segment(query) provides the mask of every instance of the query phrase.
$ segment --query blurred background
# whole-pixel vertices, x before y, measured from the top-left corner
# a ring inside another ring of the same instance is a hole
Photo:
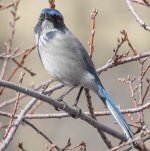
[[[103,1],[95,0],[89,1],[91,0],[56,0],[56,7],[63,15],[67,26],[80,40],[88,51],[88,43],[91,31],[91,19],[90,14],[95,7],[98,11],[98,14],[96,18],[96,29],[94,43],[95,49],[92,60],[97,68],[102,66],[109,60],[113,53],[113,49],[117,46],[117,38],[121,36],[120,32],[123,28],[127,31],[129,38],[133,45],[139,53],[150,51],[150,33],[139,26],[135,19],[129,11],[125,1],[117,0],[107,0]],[[31,121],[51,139],[57,144],[62,147],[66,145],[68,138],[71,138],[72,145],[78,144],[83,141],[87,142],[87,151],[96,150],[103,151],[107,149],[97,131],[92,127],[79,119],[67,118],[62,119],[33,120]],[[32,46],[34,42],[34,34],[33,29],[38,19],[40,13],[42,9],[49,6],[47,0],[21,0],[18,11],[18,15],[22,18],[17,22],[15,36],[13,40],[13,48],[18,48],[23,50]],[[103,72],[100,76],[102,82],[112,97],[116,104],[119,104],[123,108],[133,107],[128,86],[118,81],[118,78],[126,78],[129,74],[131,77],[140,75],[140,66],[136,61],[131,63],[110,69],[106,72]],[[18,142],[22,141],[25,149],[28,151],[43,151],[47,142],[36,132],[26,125],[21,125],[7,151],[19,150],[17,146]],[[50,77],[41,64],[37,51],[35,50],[27,59],[25,65],[31,68],[31,70],[37,73],[37,76],[32,77],[27,74],[25,76],[23,85],[28,86],[32,84],[37,85],[52,78]],[[10,13],[10,9],[0,11],[0,53],[2,53],[4,48],[4,43],[7,41],[10,34],[10,30],[9,21],[13,19]],[[134,6],[138,13],[147,24],[150,24],[150,11],[148,8],[134,4]],[[91,92],[94,107],[96,111],[103,111],[105,108],[97,96]],[[56,112],[52,107],[44,103],[43,103],[35,113],[52,113]],[[114,125],[112,118],[107,116],[108,117],[99,117],[98,120],[120,131],[117,125]],[[65,99],[70,106],[74,101],[78,92],[78,88],[69,94]],[[87,111],[87,103],[83,92],[79,102],[79,106],[83,111]],[[67,88],[56,91],[52,96],[53,98],[57,98],[67,90]],[[1,100],[6,100],[12,97],[12,95],[15,96],[15,92],[12,93],[5,93],[0,99]],[[23,107],[32,98],[26,98],[19,104]],[[12,112],[13,105],[2,109],[5,111]],[[7,4],[14,1],[10,0],[1,0],[1,4]],[[12,81],[18,81],[21,69],[20,70]],[[7,123],[9,119],[0,117],[0,121]],[[9,75],[11,70],[14,64],[10,64],[10,68],[6,69]],[[126,45],[120,50],[125,51],[129,49],[127,45]],[[2,138],[4,131],[0,129],[0,138]],[[145,114],[146,121],[148,121],[148,110]],[[116,140],[110,137],[113,143],[116,143]],[[147,144],[150,148],[150,144],[148,141]],[[8,75],[4,76],[7,80]]]

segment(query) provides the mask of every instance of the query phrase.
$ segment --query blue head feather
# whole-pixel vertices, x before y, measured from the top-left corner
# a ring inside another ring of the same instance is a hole
[[[44,14],[49,13],[51,15],[61,15],[61,13],[57,10],[53,8],[46,8],[42,10],[41,14]]]
[[[38,23],[37,24],[34,29],[35,33],[36,33],[40,32],[42,23],[44,21],[44,17],[42,16],[46,16],[44,15],[49,14],[51,17],[52,15],[54,27],[58,29],[62,29],[63,31],[64,26],[65,26],[63,21],[63,17],[61,13],[57,10],[53,8],[44,8],[41,12],[40,18]],[[57,16],[60,16],[58,19]]]

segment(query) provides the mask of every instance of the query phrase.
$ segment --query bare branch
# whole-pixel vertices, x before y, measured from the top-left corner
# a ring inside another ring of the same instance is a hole
[[[111,60],[108,61],[105,65],[98,69],[97,70],[98,74],[99,74],[104,71],[106,71],[110,68],[116,67],[123,64],[135,61],[138,61],[142,58],[150,57],[150,52],[144,52],[146,53],[136,55],[134,56],[128,57],[123,59],[118,62],[115,62],[115,63]]]
[[[105,126],[107,125],[103,125],[103,124],[98,122],[94,119],[88,116],[82,112],[81,112],[80,116],[79,113],[78,109],[75,109],[62,102],[60,102],[56,101],[51,98],[47,96],[32,90],[21,86],[19,86],[11,82],[6,81],[2,80],[0,80],[0,86],[9,88],[20,92],[41,100],[55,107],[55,108],[59,108],[59,109],[63,110],[71,115],[74,115],[85,121],[96,128],[100,129],[109,134],[117,138],[123,140],[121,141],[126,141],[126,137],[123,135],[122,135],[113,129],[110,129],[112,128]]]
[[[136,20],[140,25],[140,26],[144,28],[145,30],[150,31],[150,26],[148,25],[142,20],[134,9],[131,3],[132,3],[132,0],[126,0],[126,2],[128,6],[128,8],[131,12],[135,18]]]
[[[41,135],[43,137],[52,145],[54,144],[53,141],[48,138],[48,136],[47,136],[40,130],[36,127],[30,122],[24,119],[23,122],[30,126],[31,127],[36,131],[37,131],[37,133]],[[59,151],[61,151],[61,150],[57,145],[53,146]]]
[[[20,91],[19,93],[18,91],[17,95],[16,100],[12,114],[10,121],[6,130],[6,132],[3,138],[5,139],[7,136],[10,130],[13,125],[13,123],[14,117],[17,111],[17,108],[19,104]],[[19,81],[20,83],[21,86],[22,84],[23,78],[25,74],[23,73],[21,73],[21,76]]]
[[[2,141],[0,145],[0,149],[1,151],[6,149],[8,146],[10,142],[13,138],[14,135],[16,131],[23,119],[26,114],[36,102],[37,99],[32,99],[21,112],[18,116],[18,117],[11,128],[6,138]]]
[[[142,5],[150,7],[150,2],[146,2],[146,0],[132,0],[132,2]],[[145,2],[144,2],[145,1]],[[146,3],[145,2],[146,2]]]
[[[54,113],[52,114],[27,114],[25,117],[25,119],[43,119],[56,118],[60,118],[58,119],[62,118],[71,117],[68,113]],[[124,109],[120,109],[120,111],[122,114],[133,113],[139,112],[143,110],[148,109],[150,108],[150,102],[147,102],[147,103],[143,105],[136,108]],[[96,116],[106,116],[111,115],[109,111],[104,111],[98,112],[100,111],[95,111],[94,114]],[[7,112],[0,111],[0,115],[2,116],[11,117],[12,115],[11,113],[7,113]],[[90,113],[88,112],[82,112],[85,114],[89,116],[90,116]],[[13,117],[16,118],[17,118],[17,116]]]

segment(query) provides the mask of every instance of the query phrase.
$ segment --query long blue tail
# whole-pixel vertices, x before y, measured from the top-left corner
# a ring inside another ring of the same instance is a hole
[[[111,98],[108,94],[105,89],[102,85],[102,84],[98,82],[98,93],[103,102],[108,108],[111,113],[118,124],[121,128],[125,134],[128,140],[132,138],[133,138],[133,134],[124,117],[114,103]]]

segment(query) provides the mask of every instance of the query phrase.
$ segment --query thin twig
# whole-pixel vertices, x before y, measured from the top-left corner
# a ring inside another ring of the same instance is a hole
[[[88,44],[89,44],[89,55],[92,59],[92,55],[94,51],[94,43],[95,27],[95,20],[98,13],[98,10],[94,9],[91,14],[91,22],[92,20],[91,27],[91,33],[90,40]],[[86,89],[85,87],[85,94],[87,99],[88,107],[90,114],[93,119],[97,120],[95,115],[94,114],[94,108],[92,104],[90,93],[89,89]],[[112,148],[111,142],[110,142],[105,134],[101,129],[97,129],[98,132],[104,142],[108,148]]]
[[[86,142],[82,141],[84,142],[82,142],[79,144],[75,145],[72,147],[71,148],[68,144],[68,147],[64,148],[64,151],[67,150],[73,150],[79,148],[84,148],[82,149],[86,150]],[[82,150],[81,149],[81,151],[82,151]]]
[[[146,2],[143,2],[147,0],[132,0],[132,2],[142,5],[150,7],[150,2],[144,3]]]
[[[2,141],[0,145],[0,149],[1,151],[6,149],[13,138],[14,135],[19,126],[23,119],[26,114],[36,102],[37,98],[36,100],[35,98],[31,100],[21,112],[18,116],[18,117],[11,128],[6,138]]]
[[[115,62],[115,63],[111,60],[110,60],[104,65],[100,68],[97,69],[98,74],[103,73],[101,72],[106,71],[110,68],[116,67],[120,65],[135,61],[138,61],[142,58],[150,57],[150,52],[144,52],[146,53],[136,55],[134,56],[128,57],[120,60],[119,62]]]
[[[88,89],[85,89],[85,93],[87,100],[89,112],[92,118],[96,120],[97,120],[95,115],[94,112],[94,108],[92,104],[91,97]],[[112,148],[114,146],[111,145],[111,141],[109,141],[107,137],[103,131],[99,129],[97,129],[98,132],[102,138],[104,142],[108,148]]]
[[[50,8],[55,8],[55,0],[48,0]]]
[[[13,125],[13,121],[16,113],[17,112],[17,108],[19,103],[20,92],[18,92],[16,97],[16,101],[13,109],[12,116],[9,122],[8,126],[6,130],[6,134],[5,132],[3,139],[5,139],[7,136],[10,130]],[[21,87],[23,79],[23,78],[25,74],[23,73],[21,73],[21,76],[19,82]]]
[[[54,144],[53,141],[48,138],[48,136],[47,136],[40,130],[30,122],[24,119],[23,122],[30,126],[31,127],[39,134],[43,137],[52,145]],[[61,150],[56,144],[55,147],[58,151],[62,151]]]
[[[9,3],[11,4],[4,5],[0,5],[0,11],[14,6],[14,3]]]
[[[23,146],[23,142],[19,142],[18,144],[18,148],[22,150],[20,151],[26,151]]]
[[[134,142],[141,141],[141,138],[137,137],[132,140],[130,140],[126,142],[120,143],[122,144],[115,146],[114,148],[107,150],[110,151],[116,151],[121,148],[126,146]]]
[[[131,3],[132,3],[132,0],[126,0],[126,2],[128,6],[128,8],[131,12],[135,18],[136,20],[140,25],[140,26],[144,28],[145,30],[150,31],[150,26],[148,25],[142,20],[134,9]]]
[[[25,117],[25,119],[45,119],[56,118],[60,119],[61,118],[71,117],[72,116],[67,113],[54,113],[52,114],[27,114]],[[131,114],[139,112],[143,110],[149,109],[150,107],[150,102],[147,102],[147,103],[143,105],[136,108],[122,109],[120,109],[120,112],[123,114],[131,113]],[[94,114],[96,116],[107,116],[112,114],[108,111],[95,111]],[[0,111],[0,116],[2,116],[11,117],[12,115],[12,113],[11,113]],[[90,113],[88,112],[82,112],[85,114],[89,116],[90,116]],[[16,118],[17,118],[17,116],[13,117]]]
[[[92,59],[92,55],[94,51],[94,42],[95,28],[95,20],[97,13],[98,15],[98,10],[94,9],[91,14],[92,23],[91,30],[92,30],[91,33],[89,44],[89,55]]]
[[[2,108],[12,104],[16,101],[16,97],[10,99],[9,100],[5,100],[0,104],[0,108]],[[50,92],[52,93],[54,91],[59,89],[63,87],[63,85],[62,84],[58,84],[49,88],[47,93],[46,94]],[[38,90],[42,88],[43,86],[44,85],[52,81],[53,80],[48,81],[50,80],[46,81],[42,82],[44,83],[38,85],[34,87],[35,86],[31,86],[29,87],[35,90]],[[28,96],[24,94],[21,94],[19,98],[20,100]]]
[[[5,45],[6,48],[5,53],[8,54],[11,52],[12,42],[15,32],[16,22],[19,18],[18,16],[17,18],[17,13],[18,7],[20,0],[17,0],[16,2],[10,5],[9,4],[9,8],[11,6],[13,7],[13,11],[12,9],[11,13],[13,17],[13,19],[11,23],[10,21],[11,33],[10,31],[10,36],[8,40]],[[4,77],[8,62],[8,58],[5,58],[4,63],[3,61],[2,69],[0,73],[0,79],[3,79]]]
[[[20,60],[18,64],[17,62],[17,66],[12,69],[12,71],[7,80],[10,81],[15,74],[18,70],[20,67],[21,67],[33,76],[36,74],[32,72],[26,68],[23,68],[22,65],[23,65],[25,60],[28,56],[35,48],[35,46],[34,46],[30,48],[29,49],[25,54],[24,53]],[[0,94],[2,94],[4,90],[4,88],[0,88]],[[13,59],[14,61],[16,60],[14,59]],[[7,57],[6,59],[8,59]]]

